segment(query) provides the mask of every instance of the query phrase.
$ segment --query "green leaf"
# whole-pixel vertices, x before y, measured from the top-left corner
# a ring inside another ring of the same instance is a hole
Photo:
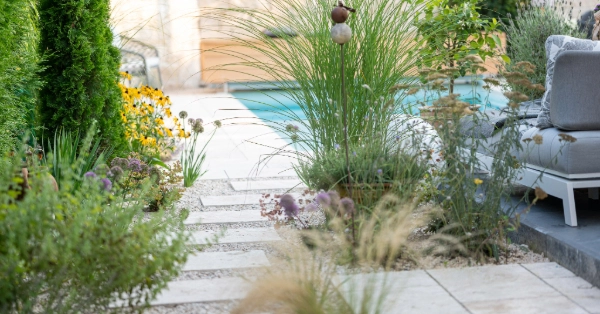
[[[506,63],[509,64],[511,63],[511,59],[506,55],[505,54],[501,55],[502,60]]]

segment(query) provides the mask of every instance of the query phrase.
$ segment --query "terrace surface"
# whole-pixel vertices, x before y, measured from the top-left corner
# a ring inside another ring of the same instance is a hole
[[[192,229],[193,241],[190,245],[206,243],[223,227],[227,227],[217,245],[190,257],[181,276],[169,284],[153,303],[149,313],[228,313],[238,299],[244,298],[250,288],[253,275],[241,270],[255,270],[275,264],[270,244],[288,241],[270,223],[264,221],[257,210],[257,198],[260,193],[285,193],[290,190],[295,193],[303,189],[292,168],[293,158],[277,156],[265,165],[259,161],[274,152],[273,147],[284,147],[288,143],[262,123],[238,101],[226,94],[206,95],[191,92],[171,94],[174,114],[185,109],[191,118],[202,118],[206,123],[219,118],[224,124],[207,147],[207,174],[191,188],[186,190],[181,201],[191,211],[186,225]],[[381,309],[382,313],[600,313],[600,290],[564,267],[553,263],[493,265],[478,267],[454,268],[355,275],[337,278],[343,294],[352,305],[361,300],[361,291],[386,292]],[[530,228],[562,228],[551,198],[535,207],[524,219]],[[579,230],[583,230],[582,237],[593,246],[593,229],[585,229],[593,224],[587,215],[598,217],[582,208],[580,214],[581,228],[568,230],[575,239]],[[211,185],[222,187],[210,190]]]

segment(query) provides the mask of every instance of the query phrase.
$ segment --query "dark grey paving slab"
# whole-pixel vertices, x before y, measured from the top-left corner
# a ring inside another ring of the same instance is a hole
[[[521,227],[510,236],[514,242],[527,244],[533,250],[544,254],[554,261],[568,269],[578,276],[597,286],[600,286],[600,202],[588,199],[586,190],[576,190],[576,204],[579,227],[568,227],[564,222],[562,200],[551,196],[532,207],[530,211],[521,217]],[[519,202],[523,195],[513,195],[511,204],[503,204],[504,208],[511,206],[518,206],[518,210],[522,211],[527,205]]]

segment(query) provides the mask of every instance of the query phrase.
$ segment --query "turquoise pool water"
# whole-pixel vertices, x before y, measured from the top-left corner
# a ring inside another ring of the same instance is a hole
[[[305,119],[305,115],[300,108],[300,106],[286,96],[285,92],[274,90],[272,91],[247,91],[233,92],[232,95],[241,102],[251,111],[262,120],[281,122],[287,120],[287,118],[275,112],[281,110],[296,116],[301,120]],[[499,109],[505,107],[509,100],[503,95],[501,91],[493,90],[489,93],[483,89],[482,84],[477,85],[475,89],[475,93],[473,93],[473,86],[469,84],[455,85],[455,93],[460,94],[462,99],[471,103],[483,104],[485,99],[485,105],[479,110],[485,110],[486,108]],[[425,95],[421,92],[404,99],[403,103],[408,104],[414,104],[419,99],[423,99]],[[417,106],[412,110],[413,114],[418,114]]]

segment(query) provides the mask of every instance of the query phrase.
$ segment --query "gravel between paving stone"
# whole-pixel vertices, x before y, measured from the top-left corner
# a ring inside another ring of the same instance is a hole
[[[276,227],[275,229],[283,240],[275,243],[246,243],[216,244],[202,249],[201,252],[216,252],[262,250],[272,263],[282,257],[281,246],[288,246],[303,245],[299,235],[292,226],[275,226],[275,221],[257,222],[220,224],[192,225],[185,226],[186,230],[192,231],[205,230],[214,230],[246,228]],[[241,180],[200,180],[186,190],[176,205],[177,210],[186,209],[190,211],[224,211],[261,210],[260,205],[203,206],[200,201],[201,196],[235,195],[273,193],[282,194],[288,192],[303,192],[302,188],[289,191],[282,189],[278,190],[248,191],[235,191],[228,182],[233,181],[247,181],[246,178]],[[195,303],[170,306],[159,306],[153,307],[145,312],[149,314],[171,313],[175,314],[192,313],[229,313],[240,301],[225,302]],[[418,265],[412,261],[404,260],[399,260],[394,268],[400,270],[447,268],[478,266],[471,260],[459,257],[451,258],[438,256],[436,257],[427,257]],[[269,268],[222,270],[210,271],[192,271],[182,272],[174,281],[233,277],[252,278],[265,273]],[[508,251],[508,263],[528,263],[549,262],[548,258],[530,251],[525,245],[511,244]],[[325,218],[322,212],[315,213],[301,213],[299,218],[311,225],[318,225],[324,223]],[[263,178],[249,179],[258,181],[298,179],[294,177]],[[413,237],[413,241],[420,241],[426,238],[421,235]],[[490,259],[484,264],[495,264],[496,260]],[[503,255],[500,259],[501,265],[507,262]],[[340,272],[344,268],[340,266]]]

